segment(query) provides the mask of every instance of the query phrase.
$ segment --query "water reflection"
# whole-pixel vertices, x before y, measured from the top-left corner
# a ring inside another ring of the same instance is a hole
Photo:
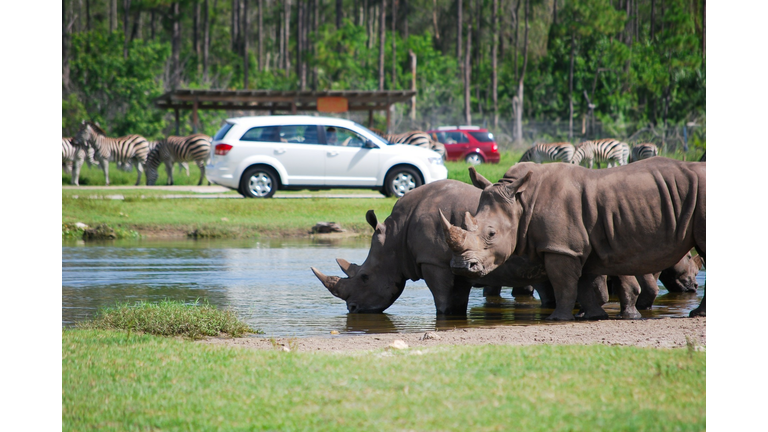
[[[469,301],[469,312],[467,318],[435,320],[433,297],[423,281],[408,282],[402,296],[383,314],[348,315],[343,301],[332,296],[316,279],[308,267],[315,266],[330,275],[343,276],[333,260],[338,256],[360,264],[368,254],[369,238],[356,238],[328,241],[297,240],[239,241],[145,241],[119,241],[96,244],[65,243],[62,249],[62,324],[67,326],[93,315],[98,308],[113,305],[117,302],[158,301],[166,298],[191,302],[204,299],[221,308],[231,308],[253,327],[264,330],[267,336],[283,337],[288,336],[329,335],[332,330],[347,334],[409,332],[496,325],[543,324],[552,309],[542,309],[537,298],[529,296],[511,297],[510,289],[504,289],[501,297],[483,298],[481,289],[472,290]],[[641,311],[643,317],[687,316],[688,312],[697,306],[703,292],[688,294],[671,294],[662,289],[652,311]],[[613,299],[604,308],[613,317],[620,311],[617,300]],[[703,287],[705,274],[701,271],[698,282]]]

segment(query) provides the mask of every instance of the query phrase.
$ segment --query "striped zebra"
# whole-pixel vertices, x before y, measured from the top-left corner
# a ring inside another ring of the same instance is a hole
[[[94,152],[92,148],[86,146],[86,149],[80,148],[74,145],[71,137],[62,137],[62,168],[66,174],[71,174],[72,172],[73,166],[79,158],[81,165],[83,161],[90,166],[95,163],[93,158]]]
[[[574,153],[575,149],[572,144],[565,142],[560,142],[558,143],[538,143],[531,147],[524,153],[519,162],[530,162],[541,163],[545,161],[570,163]]]
[[[189,166],[187,162],[178,162],[178,166],[180,171],[183,170],[186,172],[186,176],[189,177],[190,173],[189,170]],[[149,147],[149,152],[151,153],[153,148],[160,142],[158,141],[148,141]],[[130,168],[130,164],[128,164],[129,168]],[[129,172],[131,170],[129,169],[128,169]]]
[[[634,162],[652,157],[658,156],[658,150],[657,146],[651,143],[641,143],[643,144],[638,144],[632,147],[629,162]]]
[[[571,163],[578,164],[592,168],[595,161],[600,169],[600,162],[606,162],[608,168],[620,165],[626,165],[629,157],[630,150],[627,144],[614,139],[600,139],[602,140],[584,141],[576,147]]]
[[[87,145],[93,147],[95,151],[94,158],[100,164],[105,175],[106,185],[109,185],[109,179],[108,170],[110,161],[115,161],[120,167],[120,164],[132,163],[136,166],[138,173],[136,185],[140,184],[143,168],[146,162],[149,149],[149,145],[146,139],[139,135],[129,135],[117,138],[113,138],[107,137],[105,132],[96,124],[88,121],[83,121],[78,132],[73,139],[77,145]]]
[[[165,139],[158,142],[148,155],[146,165],[147,181],[147,185],[154,185],[158,177],[158,168],[161,163],[165,164],[168,177],[168,184],[173,185],[173,167],[176,162],[181,162],[194,161],[200,169],[201,174],[198,185],[201,185],[205,176],[205,166],[209,157],[212,138],[204,134],[194,134],[189,136],[170,136]]]
[[[426,132],[417,130],[399,134],[387,134],[375,129],[370,129],[374,132],[389,142],[397,144],[413,145],[436,151],[438,153],[444,158],[446,153],[444,145],[431,137]]]

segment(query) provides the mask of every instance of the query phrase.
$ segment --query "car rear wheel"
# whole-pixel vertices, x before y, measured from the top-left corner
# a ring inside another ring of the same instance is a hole
[[[262,166],[258,166],[247,169],[241,178],[240,189],[240,193],[247,198],[269,198],[273,196],[277,190],[279,183],[275,171],[268,167]]]
[[[407,167],[396,167],[389,172],[386,177],[384,187],[385,196],[391,197],[393,196],[399,198],[409,191],[422,185],[422,181],[420,176],[413,168]]]
[[[470,164],[475,165],[482,164],[484,161],[483,157],[479,154],[475,153],[473,153],[466,156],[465,161]]]

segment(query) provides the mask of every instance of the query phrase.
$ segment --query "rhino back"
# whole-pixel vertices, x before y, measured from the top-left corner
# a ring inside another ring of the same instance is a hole
[[[505,176],[520,176],[522,171],[534,171],[529,187],[523,192],[520,200],[523,210],[518,231],[518,253],[539,256],[544,253],[558,253],[581,258],[587,272],[599,274],[632,274],[651,273],[672,266],[694,246],[693,233],[696,224],[705,224],[705,206],[706,188],[704,163],[681,162],[661,157],[657,157],[620,167],[601,170],[591,170],[574,165],[554,164],[510,170]]]

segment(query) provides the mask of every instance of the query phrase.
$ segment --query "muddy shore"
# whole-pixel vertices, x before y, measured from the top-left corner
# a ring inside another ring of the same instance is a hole
[[[702,351],[706,346],[706,317],[691,318],[674,318],[631,320],[615,320],[522,326],[502,326],[490,328],[457,329],[420,333],[404,333],[353,335],[329,335],[325,337],[285,338],[271,338],[260,336],[237,338],[208,338],[198,343],[266,350],[282,350],[291,349],[303,352],[345,352],[379,350],[389,347],[397,340],[403,341],[411,349],[439,346],[482,345],[532,345],[536,344],[573,345],[599,344],[661,348],[684,348],[690,342]]]

